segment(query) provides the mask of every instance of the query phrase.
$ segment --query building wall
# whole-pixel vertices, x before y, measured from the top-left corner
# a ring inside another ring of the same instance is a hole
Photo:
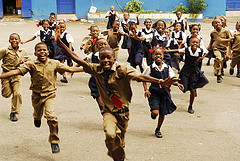
[[[33,14],[31,19],[47,19],[49,18],[49,14],[52,12],[57,13],[57,0],[33,0],[31,2],[32,4],[32,8]]]
[[[45,19],[49,17],[49,13],[53,12],[57,13],[57,0],[32,0],[32,8],[33,14],[32,19]],[[175,8],[173,7],[175,7],[181,3],[182,3],[187,6],[188,6],[188,4],[186,0],[171,0],[166,2],[166,0],[139,0],[143,2],[144,2],[143,7],[144,10],[158,11],[169,12]],[[204,17],[214,17],[217,15],[225,15],[226,7],[226,0],[205,0],[208,5],[207,9],[203,12]],[[90,0],[77,0],[75,1],[76,9],[76,16],[79,18],[86,18],[88,13],[91,6],[92,5]],[[120,11],[121,10],[118,6],[114,0],[93,0],[93,6],[97,7],[97,11],[104,12],[108,11],[111,5],[115,6],[116,10]],[[119,3],[124,10],[125,3],[126,4],[129,0],[118,0]]]

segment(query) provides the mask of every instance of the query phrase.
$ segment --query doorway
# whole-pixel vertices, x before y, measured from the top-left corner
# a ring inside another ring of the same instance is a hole
[[[3,0],[3,14],[6,15],[16,15],[17,14],[16,5],[16,0]]]

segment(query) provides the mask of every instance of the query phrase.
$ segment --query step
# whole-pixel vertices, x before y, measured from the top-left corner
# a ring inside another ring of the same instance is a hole
[[[77,20],[78,19],[76,15],[77,14],[57,14],[57,19],[60,20]]]

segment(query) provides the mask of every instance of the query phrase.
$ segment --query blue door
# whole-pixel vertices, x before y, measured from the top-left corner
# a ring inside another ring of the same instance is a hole
[[[32,17],[31,0],[21,0],[21,5],[22,13],[22,17],[26,17],[27,18],[28,17]]]
[[[229,11],[240,11],[240,0],[227,0],[226,10]]]
[[[57,4],[58,14],[75,14],[75,0],[57,0]]]
[[[0,18],[4,17],[3,16],[3,2],[4,1],[0,0]]]

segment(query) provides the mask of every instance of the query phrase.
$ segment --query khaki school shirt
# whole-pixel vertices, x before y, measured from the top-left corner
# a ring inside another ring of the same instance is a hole
[[[228,39],[232,37],[230,32],[227,30],[223,28],[222,28],[220,32],[218,33],[216,29],[213,30],[210,34],[210,35],[214,42],[213,43],[213,47],[219,49],[226,50],[226,49],[228,46],[228,42],[221,42],[217,41],[217,39],[218,37],[226,39]]]
[[[84,51],[86,49],[88,49],[88,52],[84,54],[88,54],[87,55],[93,52],[94,52],[94,53],[99,51],[100,50],[96,47],[98,46],[93,43],[93,39],[92,38],[88,39],[88,40],[85,45],[84,47]]]
[[[24,63],[24,65],[23,66],[18,68],[21,72],[23,76],[24,75],[29,72],[31,76],[31,83],[30,90],[41,95],[42,96],[46,96],[56,91],[56,87],[57,73],[63,74],[68,68],[63,64],[55,60],[50,59],[49,58],[45,64],[39,61],[40,60],[35,60]]]
[[[123,105],[123,107],[129,107],[130,101],[131,103],[132,93],[130,83],[132,79],[135,80],[138,78],[141,73],[135,69],[129,66],[125,66],[114,63],[111,69],[112,73],[109,77],[108,83],[110,91],[116,95],[121,101]],[[99,64],[89,63],[88,62],[88,66],[84,68],[84,72],[91,74],[96,80],[97,86],[101,97],[104,103],[108,108],[110,111],[115,112],[116,108],[110,98],[107,91],[104,80],[104,73],[103,69]]]
[[[235,51],[240,52],[240,32],[236,32],[233,36],[234,38],[234,42],[232,44],[232,50]]]
[[[11,47],[13,46],[9,46],[9,47],[4,49],[0,49],[0,61],[2,58],[3,63],[2,64],[3,71],[6,72],[10,70],[13,70],[20,66],[22,59],[23,58],[27,58],[29,57],[27,52],[23,49],[22,50],[19,46],[19,48],[16,53],[13,48]]]
[[[115,33],[113,30],[114,29],[110,29],[108,30],[103,32],[104,37],[106,35],[108,35],[107,40],[107,41],[110,46],[110,47],[114,49],[114,48],[118,48],[119,47],[119,43],[121,39],[121,36],[125,34],[125,33],[119,30],[118,29]]]

